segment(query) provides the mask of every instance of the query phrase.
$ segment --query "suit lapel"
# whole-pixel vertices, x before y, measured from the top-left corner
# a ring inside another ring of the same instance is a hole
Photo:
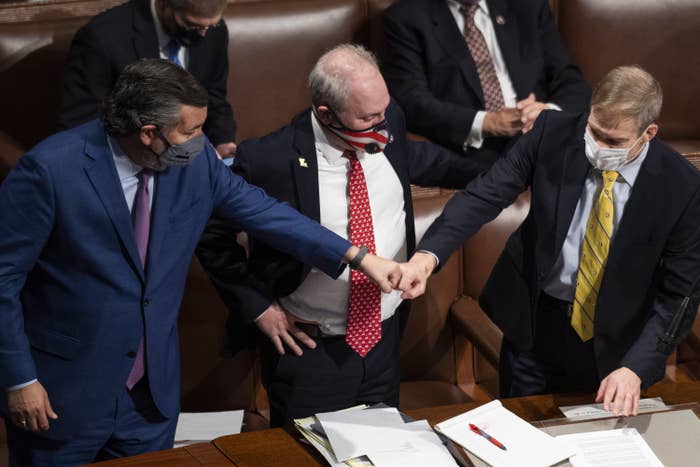
[[[294,178],[298,203],[298,210],[307,216],[315,220],[320,221],[319,185],[318,176],[318,167],[314,136],[311,121],[311,111],[310,110],[294,122],[295,131],[293,144],[296,151],[296,157],[290,161]]]
[[[142,0],[134,5],[134,12],[133,25],[134,30],[133,45],[137,58],[159,58],[160,54],[155,26],[150,9],[150,2],[146,0]]]
[[[615,233],[610,247],[609,262],[614,262],[618,260],[618,256],[624,255],[624,247],[634,239],[653,231],[652,224],[659,221],[649,209],[658,204],[657,200],[663,197],[663,192],[659,193],[659,187],[664,186],[659,183],[658,177],[661,173],[659,156],[656,150],[656,142],[652,141],[645,159],[640,168],[629,198],[625,206],[623,214],[619,224],[617,233]]]
[[[503,0],[487,0],[491,19],[499,47],[509,73],[510,77],[517,77],[521,76],[521,63],[519,57],[518,25],[516,17],[511,14],[505,1]],[[518,83],[526,82],[521,79],[511,79],[518,98],[525,98],[528,90],[517,89]]]
[[[463,75],[468,84],[483,105],[484,103],[483,93],[474,61],[470,53],[465,40],[459,29],[445,0],[434,0],[431,15],[434,33],[437,40],[448,53],[458,62]]]
[[[103,127],[99,124],[98,129],[102,134],[97,137],[97,141],[87,141],[85,150],[86,158],[85,171],[90,181],[105,209],[113,225],[119,236],[134,269],[142,280],[144,280],[144,272],[138,252],[134,236],[132,223],[122,187],[119,180],[113,158],[105,137]]]
[[[581,142],[569,147],[565,151],[562,169],[561,183],[557,199],[557,205],[555,235],[555,251],[559,251],[562,244],[567,233],[583,188],[590,166],[585,154],[585,148],[582,140]]]

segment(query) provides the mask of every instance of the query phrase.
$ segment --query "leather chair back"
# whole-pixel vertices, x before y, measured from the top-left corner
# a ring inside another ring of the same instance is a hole
[[[700,106],[700,94],[697,89],[696,78],[700,73],[700,56],[698,52],[697,39],[700,28],[700,8],[697,0],[669,0],[662,2],[654,0],[568,0],[558,2],[559,28],[572,56],[573,62],[578,64],[588,82],[595,84],[612,68],[620,65],[639,64],[658,79],[664,89],[664,105],[660,120],[660,136],[682,153],[700,152],[700,121],[697,117],[697,110]]]

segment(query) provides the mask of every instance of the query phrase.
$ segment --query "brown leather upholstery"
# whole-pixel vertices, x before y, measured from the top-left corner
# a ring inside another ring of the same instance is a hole
[[[671,0],[663,2],[652,0],[568,0],[559,2],[559,28],[575,62],[580,66],[586,79],[594,84],[608,71],[615,66],[626,64],[639,64],[653,74],[660,82],[664,91],[664,106],[660,120],[660,136],[683,153],[700,151],[700,120],[697,116],[700,100],[695,77],[700,76],[700,56],[697,51],[697,32],[700,28],[700,3],[696,0]]]

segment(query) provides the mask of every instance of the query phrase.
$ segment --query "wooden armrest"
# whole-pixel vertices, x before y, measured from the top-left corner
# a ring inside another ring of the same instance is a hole
[[[451,316],[454,326],[456,332],[465,336],[474,346],[477,351],[482,354],[487,361],[496,368],[498,367],[502,334],[500,330],[487,316],[476,301],[470,297],[466,296],[462,296],[451,307]]]

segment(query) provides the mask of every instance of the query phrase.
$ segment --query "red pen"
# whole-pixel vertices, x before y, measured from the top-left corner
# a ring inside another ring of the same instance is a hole
[[[471,431],[485,438],[490,442],[499,448],[503,450],[507,450],[505,446],[499,441],[488,434],[475,425],[470,423],[469,426]]]

